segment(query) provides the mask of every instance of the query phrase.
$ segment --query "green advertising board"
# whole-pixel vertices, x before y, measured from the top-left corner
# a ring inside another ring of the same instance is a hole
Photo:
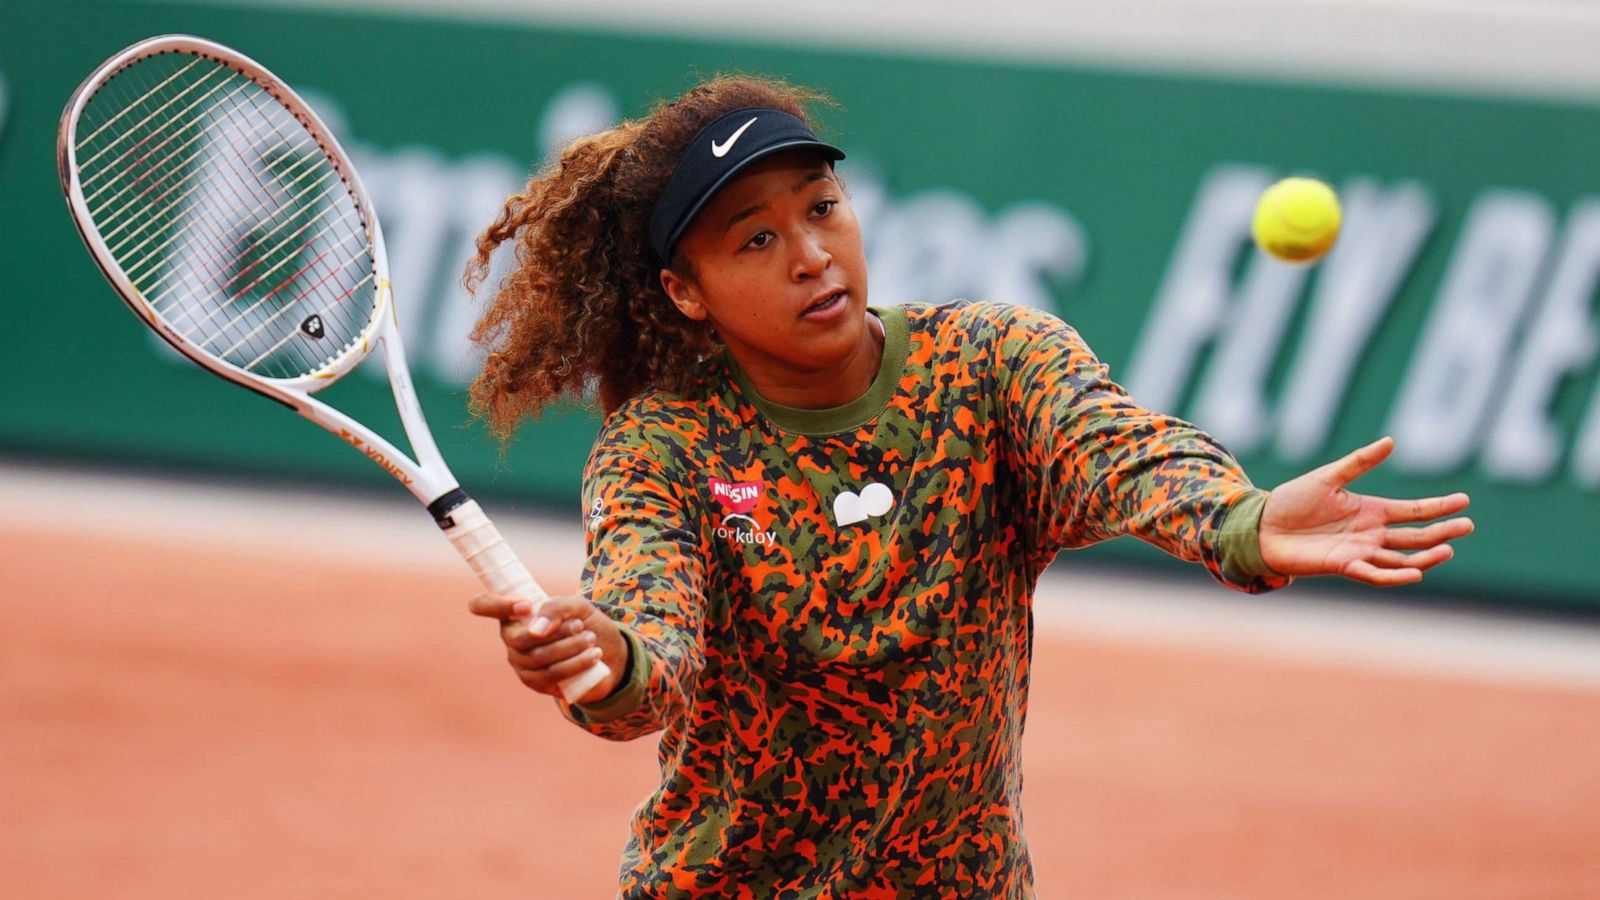
[[[1395,458],[1359,488],[1403,497],[1470,490],[1479,530],[1429,583],[1506,602],[1558,603],[1600,610],[1600,407],[1595,290],[1600,271],[1600,104],[1140,73],[1036,63],[998,63],[355,13],[206,5],[8,0],[0,19],[0,257],[6,396],[0,407],[0,447],[10,456],[57,456],[383,480],[381,471],[270,403],[240,403],[236,389],[177,361],[126,315],[83,251],[64,210],[54,169],[55,125],[79,79],[110,53],[148,34],[185,31],[228,43],[259,59],[309,96],[342,135],[375,199],[388,239],[398,302],[424,405],[458,476],[474,490],[565,507],[575,516],[579,472],[598,422],[582,408],[548,413],[503,456],[466,411],[464,390],[476,362],[465,337],[477,309],[457,283],[474,236],[552,148],[688,87],[699,74],[732,71],[771,73],[826,89],[840,105],[824,115],[825,131],[851,154],[843,168],[865,227],[875,303],[977,297],[1048,307],[1078,327],[1138,401],[1197,421],[1236,453],[1257,482],[1267,487],[1388,432],[1399,440]],[[1321,176],[1342,192],[1346,230],[1331,256],[1315,267],[1289,267],[1252,250],[1247,231],[1255,196],[1271,181],[1293,172]],[[375,374],[335,386],[332,399],[362,418],[394,422],[386,385]],[[1088,554],[1153,561],[1154,551],[1120,540]]]

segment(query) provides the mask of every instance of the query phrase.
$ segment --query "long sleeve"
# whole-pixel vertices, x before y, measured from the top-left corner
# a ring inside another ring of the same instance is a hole
[[[1266,493],[1253,487],[1234,458],[1206,433],[1183,420],[1141,408],[1125,393],[1072,327],[1048,314],[1019,307],[1002,326],[998,355],[1001,414],[1006,424],[1008,450],[1024,488],[1026,519],[1022,525],[1043,565],[1061,549],[1081,547],[1122,535],[1133,535],[1181,559],[1202,563],[1219,582],[1253,594],[1285,586],[1291,579],[1273,574],[1261,561],[1257,531]]]
[[[622,447],[602,436],[586,468],[584,483],[588,551],[581,587],[594,603],[619,623],[630,646],[630,678],[610,696],[594,704],[573,705],[558,701],[567,718],[593,733],[612,740],[628,740],[662,729],[673,717],[682,714],[704,662],[701,629],[706,571],[683,495],[648,448]]]

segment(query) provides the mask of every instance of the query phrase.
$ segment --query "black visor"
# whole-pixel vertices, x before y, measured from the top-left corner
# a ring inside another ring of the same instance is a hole
[[[772,108],[750,107],[727,113],[703,129],[684,151],[663,194],[652,210],[649,228],[650,245],[658,260],[665,264],[677,242],[694,218],[716,192],[741,170],[757,160],[777,152],[799,148],[812,148],[831,161],[843,160],[845,153],[819,140],[803,120],[789,113]]]

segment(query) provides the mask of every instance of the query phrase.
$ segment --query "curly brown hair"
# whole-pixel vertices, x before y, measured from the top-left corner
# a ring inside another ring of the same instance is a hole
[[[743,107],[772,106],[808,120],[808,107],[829,102],[822,93],[767,77],[719,76],[700,83],[676,99],[656,104],[647,116],[571,143],[555,161],[533,176],[522,191],[508,198],[498,218],[476,239],[477,253],[467,266],[463,283],[474,292],[488,273],[491,254],[502,243],[515,239],[516,266],[497,288],[470,337],[488,352],[484,368],[470,388],[472,409],[506,443],[524,416],[533,416],[565,394],[582,397],[593,387],[605,414],[646,391],[683,392],[698,378],[706,358],[722,348],[708,324],[683,317],[665,293],[648,240],[649,216],[683,152],[702,129],[726,113]],[[681,254],[676,254],[669,267],[687,273]]]

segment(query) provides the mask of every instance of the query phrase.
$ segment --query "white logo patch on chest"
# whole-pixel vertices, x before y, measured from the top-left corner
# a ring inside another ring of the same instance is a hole
[[[885,514],[893,507],[895,499],[891,489],[884,484],[873,482],[862,487],[859,494],[849,491],[841,492],[832,504],[837,527],[842,527]]]

